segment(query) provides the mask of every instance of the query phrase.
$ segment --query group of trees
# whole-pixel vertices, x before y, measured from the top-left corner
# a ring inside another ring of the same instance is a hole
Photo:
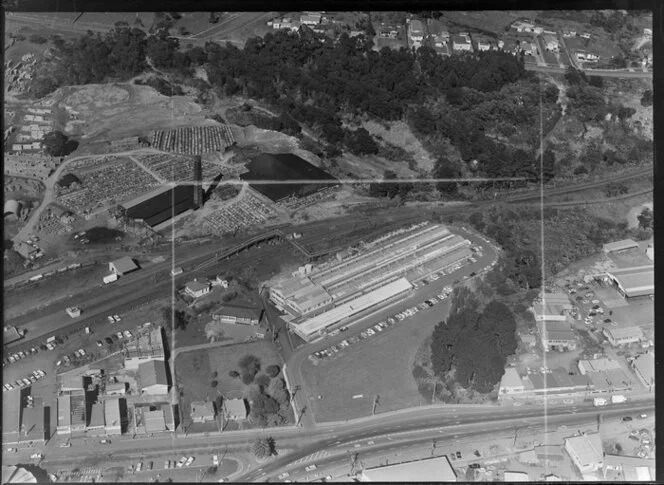
[[[174,320],[175,328],[178,329],[186,330],[186,329],[191,319],[191,315],[185,309],[179,308],[177,308],[177,304],[175,309],[173,306],[162,307],[162,317],[165,323],[169,326]]]
[[[271,437],[258,437],[254,442],[252,448],[254,453],[256,457],[260,459],[264,459],[274,455],[277,455],[276,444],[275,440]]]
[[[456,383],[467,389],[471,389],[481,393],[489,393],[501,379],[507,357],[515,352],[517,347],[516,334],[516,321],[510,309],[503,303],[493,300],[480,312],[479,301],[467,288],[462,287],[455,290],[452,297],[452,307],[447,320],[437,323],[432,336],[431,351],[432,367],[437,377],[446,380],[451,375]]]
[[[78,141],[69,138],[60,131],[48,132],[43,138],[43,145],[46,152],[48,154],[55,157],[60,157],[68,155],[77,149],[78,145]]]

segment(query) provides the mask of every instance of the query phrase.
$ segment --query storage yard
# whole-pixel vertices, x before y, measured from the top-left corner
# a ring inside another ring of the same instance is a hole
[[[211,213],[204,218],[205,223],[211,228],[214,233],[220,234],[259,224],[277,216],[277,211],[256,197],[248,193],[238,201],[234,201],[218,210]]]
[[[180,157],[167,154],[151,153],[139,154],[131,155],[147,168],[158,176],[163,180],[171,182],[188,182],[193,181],[193,170],[194,162],[193,157]],[[206,160],[202,160],[202,171],[203,180],[210,180],[217,176],[222,170],[220,166],[212,162]]]
[[[98,209],[133,198],[158,185],[158,181],[129,158],[122,157],[104,157],[104,161],[113,162],[98,169],[75,172],[74,173],[82,182],[83,188],[59,197],[57,201],[78,214],[89,214]]]
[[[217,151],[224,151],[235,144],[235,139],[233,134],[227,125],[219,126],[206,126],[188,127],[165,131],[157,131],[153,134],[152,141],[152,147],[160,150],[192,155]]]
[[[328,327],[344,321],[358,313],[391,300],[412,289],[412,283],[442,269],[471,257],[470,242],[450,232],[447,228],[436,224],[422,223],[411,228],[397,230],[371,243],[365,244],[359,254],[349,255],[345,258],[339,254],[336,261],[313,268],[307,265],[291,276],[274,282],[270,288],[270,299],[290,314],[290,325],[294,332],[307,341],[323,335]]]

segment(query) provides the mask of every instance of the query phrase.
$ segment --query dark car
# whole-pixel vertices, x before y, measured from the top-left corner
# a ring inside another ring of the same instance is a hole
[[[477,463],[473,463],[469,465],[469,468],[474,469],[478,469],[480,468],[480,464]]]
[[[462,455],[460,451],[457,451],[456,453],[456,457],[459,459],[463,458],[462,457]]]
[[[107,337],[104,339],[107,344],[109,345],[113,344],[113,340],[109,337]]]
[[[109,337],[113,340],[111,341],[114,342],[118,341],[118,339],[117,335],[114,334]]]
[[[629,416],[626,416],[622,418],[623,423],[624,422],[628,422],[633,420],[633,418]]]
[[[469,276],[472,277],[476,276],[476,272],[471,272]]]
[[[612,320],[609,318],[608,318],[604,320],[604,323],[611,323]]]

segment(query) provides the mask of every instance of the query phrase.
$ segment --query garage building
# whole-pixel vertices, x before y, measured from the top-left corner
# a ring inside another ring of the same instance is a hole
[[[109,263],[109,270],[116,275],[121,276],[128,273],[138,269],[138,267],[131,257],[125,256]]]
[[[627,298],[641,297],[646,296],[653,295],[655,290],[654,283],[654,265],[641,266],[613,270],[607,273],[607,275],[617,288],[621,295]]]

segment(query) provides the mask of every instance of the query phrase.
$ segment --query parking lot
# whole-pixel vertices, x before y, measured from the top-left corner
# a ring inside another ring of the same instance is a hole
[[[242,200],[236,201],[215,211],[204,218],[205,223],[217,234],[232,232],[238,229],[255,225],[274,217],[277,214],[275,210],[255,197],[250,194],[245,194]]]

